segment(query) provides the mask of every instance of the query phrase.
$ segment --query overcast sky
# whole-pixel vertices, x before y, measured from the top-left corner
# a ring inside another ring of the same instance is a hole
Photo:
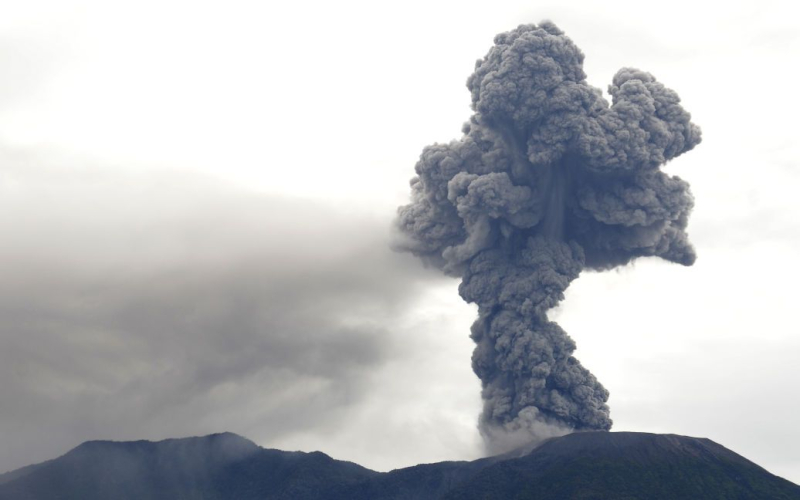
[[[424,145],[456,139],[470,112],[466,79],[496,33],[550,18],[583,50],[589,83],[605,90],[616,70],[627,65],[644,69],[677,91],[703,133],[703,144],[665,167],[690,182],[697,202],[688,230],[699,255],[693,268],[647,259],[608,273],[585,273],[568,288],[566,300],[551,314],[577,342],[576,356],[609,390],[614,429],[708,437],[780,475],[800,484],[800,332],[796,318],[800,199],[797,80],[800,75],[800,9],[790,2],[664,2],[463,2],[255,2],[4,1],[0,23],[0,455],[0,472],[55,457],[88,439],[160,439],[232,430],[270,448],[318,450],[380,470],[426,462],[479,457],[480,383],[471,370],[469,328],[477,311],[457,297],[457,282],[389,249],[395,207],[407,202],[413,167]]]

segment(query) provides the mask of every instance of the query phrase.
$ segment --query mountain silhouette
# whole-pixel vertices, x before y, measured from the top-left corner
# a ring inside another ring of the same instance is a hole
[[[160,441],[91,441],[82,444],[61,457],[0,475],[0,500],[245,500],[290,499],[294,500],[471,499],[777,499],[800,499],[800,487],[771,473],[711,440],[674,435],[625,432],[579,432],[546,441],[537,447],[469,462],[445,462],[413,466],[384,473],[373,471],[350,462],[336,460],[320,452],[290,452],[262,448],[247,439],[231,433]]]

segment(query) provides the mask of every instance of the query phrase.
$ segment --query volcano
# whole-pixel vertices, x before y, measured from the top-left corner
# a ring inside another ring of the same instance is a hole
[[[291,452],[262,448],[250,441],[232,433],[159,441],[87,441],[61,457],[0,475],[0,500],[171,500],[175,499],[220,500],[291,499],[295,500],[466,499],[556,499],[587,498],[604,499],[800,499],[800,487],[775,475],[709,439],[666,434],[590,431],[549,439],[536,447],[469,462],[445,462],[421,465],[380,473],[349,462],[336,460],[320,452]]]

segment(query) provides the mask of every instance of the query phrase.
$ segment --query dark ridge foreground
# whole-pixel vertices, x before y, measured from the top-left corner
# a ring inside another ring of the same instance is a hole
[[[710,440],[680,436],[622,432],[581,432],[549,440],[530,452],[511,454],[468,462],[446,462],[416,466],[385,473],[375,472],[350,462],[337,461],[322,453],[287,452],[261,448],[250,441],[231,433],[156,442],[143,441],[127,442],[92,441],[83,444],[59,458],[0,475],[0,500],[167,500],[344,499],[348,500],[407,499],[726,499],[800,499],[800,487],[769,472]]]

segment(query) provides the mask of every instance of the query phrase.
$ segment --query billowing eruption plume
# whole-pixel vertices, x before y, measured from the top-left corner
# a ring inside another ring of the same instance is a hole
[[[524,25],[496,37],[494,45],[467,81],[474,111],[459,140],[424,148],[412,182],[412,203],[400,208],[397,224],[406,236],[400,246],[462,280],[459,291],[465,301],[478,304],[480,314],[470,333],[477,345],[472,358],[473,369],[482,381],[484,406],[479,425],[491,451],[498,451],[510,435],[531,440],[546,434],[585,429],[610,430],[608,391],[572,355],[576,344],[557,324],[548,320],[547,311],[563,300],[565,288],[585,268],[600,270],[622,265],[639,256],[656,256],[688,266],[696,259],[685,230],[693,201],[687,182],[662,172],[658,167],[700,143],[701,135],[675,93],[646,72],[625,67],[615,75],[609,89],[611,105],[603,98],[601,91],[586,84],[582,52],[553,24],[545,21],[539,25]]]

